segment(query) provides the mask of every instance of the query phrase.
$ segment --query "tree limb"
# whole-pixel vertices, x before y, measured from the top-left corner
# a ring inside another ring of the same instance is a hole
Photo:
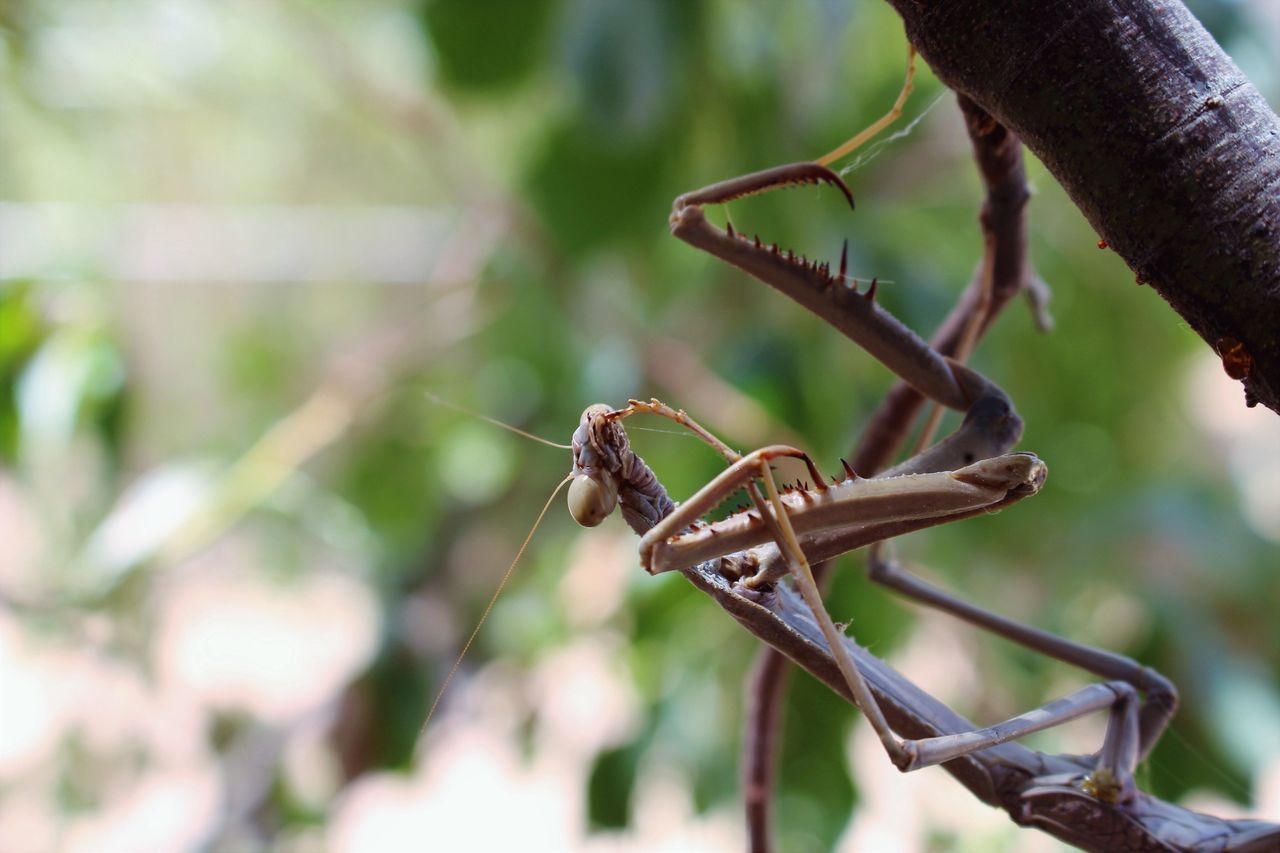
[[[1075,0],[1071,3],[1047,3],[1040,0],[888,0],[903,18],[908,37],[944,83],[969,97],[1016,134],[1042,160],[1107,244],[1121,255],[1142,283],[1151,285],[1223,359],[1229,374],[1244,381],[1247,404],[1262,403],[1280,413],[1280,146],[1280,118],[1179,0]]]

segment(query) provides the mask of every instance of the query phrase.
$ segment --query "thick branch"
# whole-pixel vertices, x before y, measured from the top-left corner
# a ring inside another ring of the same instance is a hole
[[[1104,240],[1220,354],[1232,375],[1245,380],[1246,399],[1280,411],[1280,149],[1280,119],[1185,7],[1176,0],[1076,0],[1067,4],[1036,0],[956,0],[928,3],[918,0],[888,0],[904,19],[908,37],[946,85],[969,96],[1014,133],[1044,162]]]

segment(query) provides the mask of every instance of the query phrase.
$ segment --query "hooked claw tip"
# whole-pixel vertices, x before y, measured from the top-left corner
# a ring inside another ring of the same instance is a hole
[[[851,190],[839,174],[823,164],[817,162],[808,165],[813,169],[812,178],[832,185],[840,190],[848,202],[851,210],[855,210],[856,206],[853,194]]]
[[[851,190],[840,176],[836,173],[828,170],[831,176],[833,182],[837,187],[843,193],[849,204],[851,211],[856,210],[855,200]]]

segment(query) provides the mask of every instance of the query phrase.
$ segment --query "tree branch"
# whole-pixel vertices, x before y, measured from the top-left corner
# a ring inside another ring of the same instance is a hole
[[[1016,134],[1042,160],[1107,244],[1121,255],[1142,283],[1151,285],[1223,359],[1229,374],[1244,381],[1246,401],[1280,411],[1280,142],[1280,119],[1180,1],[1081,0],[1051,4],[1038,0],[948,0],[888,0],[903,18],[908,36],[942,81],[969,97]]]

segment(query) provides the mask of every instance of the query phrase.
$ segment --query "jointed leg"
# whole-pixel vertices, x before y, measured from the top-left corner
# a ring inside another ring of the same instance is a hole
[[[819,164],[827,166],[851,153],[871,139],[902,115],[904,105],[914,88],[916,51],[913,45],[908,41],[907,72],[902,88],[890,111],[875,122],[835,149],[817,160]]]
[[[1067,696],[993,726],[973,731],[903,742],[903,748],[910,756],[904,772],[938,764],[1066,723],[1092,712],[1109,709],[1109,718],[1103,746],[1099,753],[1095,771],[1086,778],[1083,785],[1089,793],[1112,802],[1124,800],[1134,792],[1133,776],[1137,761],[1137,696],[1133,687],[1123,680],[1089,685]]]
[[[951,363],[875,302],[873,289],[861,291],[845,277],[847,261],[843,256],[837,272],[828,264],[815,262],[735,232],[731,226],[722,230],[708,223],[702,207],[798,183],[826,183],[837,187],[852,200],[852,192],[834,172],[816,164],[793,164],[727,181],[678,197],[669,220],[673,235],[740,268],[782,292],[834,326],[926,396],[961,412],[985,395],[1003,395],[995,385],[971,370],[964,377],[953,372]]]
[[[621,419],[636,413],[650,413],[666,418],[688,429],[714,449],[731,464],[736,463],[742,456],[690,417],[682,409],[676,410],[656,398],[652,398],[647,402],[634,399],[629,400],[627,407],[612,413],[612,418]]]
[[[797,164],[725,182],[677,198],[671,218],[672,234],[739,267],[780,290],[839,329],[926,396],[951,408],[969,412],[968,424],[983,406],[1005,408],[995,419],[1005,426],[977,434],[1000,454],[1017,439],[1021,426],[1002,391],[983,377],[942,356],[876,304],[871,290],[863,294],[845,280],[845,258],[835,276],[828,264],[814,263],[736,233],[731,226],[722,231],[707,222],[700,207],[798,182],[830,182],[852,197],[838,176],[815,164]],[[1171,703],[1157,702],[1136,722],[1132,687],[1096,685],[992,729],[903,745],[877,725],[877,731],[895,764],[904,768],[946,760],[1106,706],[1116,709],[1103,760],[1124,786],[1133,767],[1125,756],[1147,750],[1167,720]],[[772,514],[782,534],[776,537],[778,547],[815,616],[857,703],[871,713],[836,649],[836,635],[828,617],[818,612],[822,605],[798,540],[785,529],[791,526],[779,499]],[[1096,671],[1114,673],[1158,694],[1164,679],[1143,678],[1145,671],[1132,662],[1069,644],[1065,659],[1093,665]],[[896,469],[919,472],[952,468],[961,449],[944,442]],[[1061,640],[1048,641],[1024,626],[1006,627],[1007,635],[1028,638],[1035,648],[1064,644]],[[995,625],[1000,618],[988,614],[972,617],[978,624]],[[948,606],[953,613],[964,609],[957,600]],[[976,334],[976,326],[963,336],[971,343]],[[959,457],[966,463],[975,457],[967,450]]]
[[[1124,680],[1090,685],[1070,695],[996,725],[978,730],[923,739],[899,741],[884,717],[825,608],[812,574],[766,460],[760,459],[757,470],[767,490],[773,513],[767,516],[775,533],[776,541],[791,568],[796,585],[819,626],[855,702],[868,719],[893,763],[904,772],[940,763],[1068,722],[1089,713],[1106,709],[1111,711],[1105,742],[1095,772],[1088,782],[1097,796],[1116,800],[1131,794],[1134,767],[1143,750],[1144,734],[1134,686],[1146,671],[1121,656],[1078,645],[997,616],[934,590],[935,597],[946,601],[947,612],[967,613],[1006,636],[1012,635],[1029,646],[1097,672],[1109,669],[1119,670]],[[1151,742],[1160,735],[1166,716],[1151,733]]]
[[[772,460],[784,457],[800,458],[804,461],[816,486],[824,492],[828,489],[809,457],[801,451],[781,445],[759,449],[742,458],[681,411],[675,410],[656,400],[645,403],[633,400],[627,408],[612,415],[618,419],[640,411],[659,414],[685,426],[719,450],[732,463],[725,471],[651,529],[641,541],[641,560],[646,569],[651,570],[653,547],[668,540],[671,535],[688,528],[740,486],[748,486],[753,492],[756,477],[764,482],[769,504],[757,501],[759,524],[773,538],[782,554],[800,592],[820,628],[856,703],[865,713],[894,763],[903,769],[932,761],[929,757],[906,751],[893,733],[844,644],[842,636],[826,611],[790,515],[779,492],[770,464]],[[889,499],[922,480],[918,479],[872,484]],[[992,500],[1000,490],[996,487],[991,497],[976,500]],[[934,749],[940,755],[944,745],[938,744]],[[1017,727],[1006,726],[1006,730],[1017,732]],[[929,483],[938,478],[924,477]]]
[[[786,554],[796,585],[818,624],[857,705],[868,719],[893,763],[903,770],[910,758],[886,721],[880,708],[844,644],[842,634],[835,626],[826,610],[808,562],[804,555],[767,463],[762,461],[759,468],[759,476],[764,481],[773,511],[772,519],[778,546]]]
[[[922,739],[899,741],[890,728],[826,610],[810,569],[766,463],[759,470],[769,494],[778,533],[777,544],[791,566],[796,585],[818,624],[857,706],[864,712],[893,763],[904,772],[938,764],[1062,724],[1092,712],[1110,709],[1106,736],[1093,774],[1084,782],[1090,794],[1113,801],[1126,798],[1134,791],[1133,775],[1139,756],[1144,756],[1164,728],[1173,707],[1149,701],[1140,708],[1134,684],[1146,685],[1146,690],[1174,689],[1164,678],[1119,655],[1076,644],[995,615],[934,590],[933,598],[946,602],[939,607],[1046,653],[1099,674],[1116,672],[1122,680],[1090,685],[1024,714],[983,729]],[[932,589],[907,575],[921,589]]]
[[[1146,694],[1138,715],[1138,757],[1144,759],[1158,740],[1178,706],[1178,693],[1175,686],[1160,673],[1125,656],[1072,641],[994,613],[943,591],[910,573],[884,549],[876,549],[870,556],[868,568],[872,580],[924,605],[944,612],[1031,649],[1104,678],[1124,681]]]
[[[1132,789],[1132,772],[1137,759],[1156,738],[1168,715],[1165,705],[1148,702],[1140,718],[1134,684],[1153,693],[1171,685],[1124,657],[1071,643],[995,615],[939,591],[886,562],[875,565],[873,578],[910,596],[1067,661],[1124,681],[1092,685],[1036,710],[988,728],[920,740],[898,741],[824,606],[804,550],[770,468],[771,460],[787,456],[804,459],[816,483],[822,479],[804,452],[777,445],[738,458],[728,469],[646,534],[641,550],[642,563],[649,569],[653,544],[667,541],[671,532],[685,529],[739,486],[752,486],[755,477],[764,481],[768,503],[757,503],[758,522],[774,540],[845,681],[852,699],[865,713],[894,764],[904,771],[939,763],[1029,734],[1104,708],[1112,708],[1107,738],[1089,785],[1096,795],[1119,799]],[[738,456],[684,414],[655,401],[635,404],[622,412],[645,411],[660,414],[686,426],[718,448],[730,459]],[[903,480],[876,483],[893,493],[913,481]]]
[[[871,578],[913,599],[942,610],[1026,646],[1112,680],[1106,683],[1093,685],[1000,724],[975,731],[916,741],[898,741],[880,723],[879,708],[868,705],[866,690],[822,604],[820,594],[767,466],[762,463],[759,469],[774,507],[772,516],[778,520],[776,542],[848,685],[856,704],[865,712],[895,765],[905,771],[939,763],[1058,725],[1096,710],[1111,709],[1106,741],[1098,756],[1097,769],[1089,781],[1093,794],[1112,799],[1126,797],[1133,788],[1133,771],[1138,759],[1146,756],[1163,731],[1177,704],[1177,691],[1165,677],[1121,655],[1079,644],[997,615],[934,588],[890,562],[879,558],[872,566]],[[1148,694],[1140,705],[1135,688]]]

